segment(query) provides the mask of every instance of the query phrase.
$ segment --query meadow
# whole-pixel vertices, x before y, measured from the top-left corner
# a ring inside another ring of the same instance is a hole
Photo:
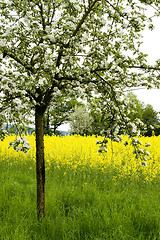
[[[45,136],[46,187],[46,217],[40,222],[37,221],[36,214],[36,181],[35,158],[35,136],[26,136],[32,146],[28,153],[17,152],[11,148],[8,149],[9,142],[14,140],[15,136],[6,137],[0,144],[0,240],[7,240],[87,240],[91,239],[96,240],[156,240],[160,239],[160,149],[160,136],[144,137],[139,138],[145,148],[145,143],[152,143],[147,149],[151,154],[147,157],[147,166],[141,166],[140,161],[133,153],[134,149],[130,144],[126,146],[123,144],[128,138],[123,136],[123,141],[120,143],[108,141],[108,153],[97,153],[99,147],[96,144],[96,140],[101,140],[101,137],[89,136],[90,137],[72,136],[61,137],[51,136]]]

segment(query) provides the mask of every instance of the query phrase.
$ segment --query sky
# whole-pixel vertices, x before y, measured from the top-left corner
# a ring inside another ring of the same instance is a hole
[[[148,54],[147,61],[148,59],[149,64],[154,64],[157,59],[160,59],[160,17],[154,17],[152,18],[154,26],[154,30],[152,31],[148,30],[150,29],[145,29],[142,34],[143,34],[143,43],[141,47],[141,51],[147,54]],[[160,89],[153,89],[149,90],[137,90],[132,92],[135,94],[136,94],[138,99],[146,104],[151,104],[154,108],[155,110],[160,112]],[[153,16],[153,11],[151,8],[148,12],[149,17]]]

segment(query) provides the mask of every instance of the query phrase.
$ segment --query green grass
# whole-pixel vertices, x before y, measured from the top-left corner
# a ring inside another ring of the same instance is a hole
[[[76,172],[70,169],[63,168],[59,169],[52,165],[50,169],[46,171],[46,218],[41,222],[36,221],[36,190],[35,167],[33,162],[11,164],[12,160],[7,161],[0,161],[0,240],[54,240],[87,240],[91,239],[98,240],[160,240],[160,182],[154,183],[144,183],[131,179],[120,180],[119,178],[115,184],[113,177],[117,174],[109,170],[103,173],[95,169],[93,171],[89,168],[83,169],[81,168]]]

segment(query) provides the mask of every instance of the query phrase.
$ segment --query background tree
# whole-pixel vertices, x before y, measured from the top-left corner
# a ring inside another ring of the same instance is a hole
[[[71,93],[78,92],[80,88],[87,94],[95,89],[103,94],[111,103],[112,108],[117,114],[122,112],[118,106],[121,100],[117,100],[125,87],[140,86],[146,79],[145,73],[150,70],[145,61],[145,55],[139,51],[140,41],[140,31],[144,29],[144,24],[147,19],[141,6],[143,6],[136,1],[127,0],[123,1],[93,0],[84,1],[58,0],[36,0],[28,1],[8,0],[0,2],[0,51],[3,56],[1,63],[0,75],[1,83],[1,90],[5,96],[2,100],[2,104],[6,104],[5,99],[14,95],[19,103],[17,107],[25,105],[24,109],[33,109],[35,113],[36,155],[37,189],[37,210],[39,218],[45,216],[45,175],[44,152],[44,136],[43,121],[45,112],[50,104],[53,95],[60,91],[66,94]],[[150,87],[154,82],[154,75],[152,72],[149,77],[150,83]],[[158,1],[152,1],[153,6],[158,7]],[[152,4],[150,2],[141,0],[140,3]],[[138,67],[140,72],[134,71]],[[156,85],[160,84],[157,80]]]
[[[125,99],[127,107],[129,110],[129,112],[128,117],[133,121],[137,119],[141,120],[144,124],[145,125],[141,127],[141,134],[145,134],[146,136],[150,136],[152,135],[152,131],[154,130],[157,136],[159,134],[159,130],[160,120],[158,116],[158,112],[154,110],[153,106],[149,104],[148,103],[145,107],[145,104],[139,100],[138,100],[136,95],[132,93],[128,93],[130,94],[127,94]]]
[[[106,121],[106,117],[105,119],[106,113],[104,105],[106,105],[106,103],[103,98],[98,97],[94,96],[96,97],[93,97],[89,100],[88,107],[89,110],[93,120],[92,121],[92,133],[95,135],[100,135],[102,130],[104,129],[104,124],[106,124],[107,119]]]
[[[158,112],[154,110],[153,106],[149,104],[147,104],[144,109],[142,115],[143,122],[148,126],[150,125],[155,126],[153,125],[159,124]]]
[[[157,136],[158,135],[160,134],[160,120],[158,114],[158,112],[154,110],[153,106],[149,104],[148,103],[144,109],[143,108],[142,120],[145,124],[147,128],[145,134],[147,136],[152,136],[153,130]]]
[[[150,135],[152,134],[153,128],[154,130],[156,135],[159,134],[159,128],[160,120],[158,116],[158,112],[154,110],[152,105],[145,105],[144,103],[137,99],[137,96],[131,92],[125,96],[124,101],[124,110],[126,113],[126,117],[130,119],[131,122],[135,123],[137,122],[139,126],[139,130],[141,131],[141,134]],[[99,135],[103,133],[104,127],[105,125],[105,129],[111,129],[111,125],[113,125],[113,118],[114,114],[110,101],[104,100],[104,98],[98,97],[92,97],[89,102],[88,107],[88,109],[93,119],[92,124],[92,134]],[[120,132],[119,131],[120,135],[125,130],[124,126],[119,128]],[[127,129],[128,125],[126,125]]]
[[[131,120],[135,120],[137,118],[141,120],[142,121],[143,110],[145,106],[144,103],[137,99],[137,97],[134,93],[130,92],[131,93],[128,93],[125,97],[126,104],[130,111],[128,115],[128,116]]]
[[[80,106],[76,107],[74,112],[70,115],[70,130],[71,134],[78,134],[83,136],[86,135],[91,135],[92,133],[92,124],[93,120],[90,113],[87,110],[85,106]]]
[[[77,101],[76,97],[71,97],[63,95],[60,95],[59,97],[53,98],[50,105],[47,110],[45,114],[44,121],[44,127],[45,133],[50,134],[54,133],[55,134],[56,134],[57,128],[63,124],[69,121],[71,113],[73,113],[75,109],[75,106],[81,105],[81,103]]]
[[[89,101],[88,108],[92,117],[93,120],[91,124],[92,124],[92,134],[97,135],[105,135],[107,134],[111,139],[115,132],[117,135],[120,129],[119,124],[121,125],[121,117],[123,117],[123,116],[119,110],[120,103],[117,99],[116,102],[117,106],[115,107],[114,103],[113,105],[114,97],[113,98],[113,99],[108,96],[108,99],[106,98],[107,97],[102,95],[97,97],[92,97]]]

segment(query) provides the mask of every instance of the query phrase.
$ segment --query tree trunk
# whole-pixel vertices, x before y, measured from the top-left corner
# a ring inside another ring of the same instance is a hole
[[[47,115],[47,119],[46,130],[49,131],[50,129],[50,124],[49,126],[50,121],[49,114],[49,110],[48,108]]]
[[[35,123],[36,141],[36,168],[37,186],[37,213],[38,219],[45,217],[45,172],[44,153],[44,130],[43,121],[44,113],[39,106],[36,106],[35,113]]]
[[[56,130],[57,128],[54,124],[54,129],[53,130],[54,134],[56,134]]]

